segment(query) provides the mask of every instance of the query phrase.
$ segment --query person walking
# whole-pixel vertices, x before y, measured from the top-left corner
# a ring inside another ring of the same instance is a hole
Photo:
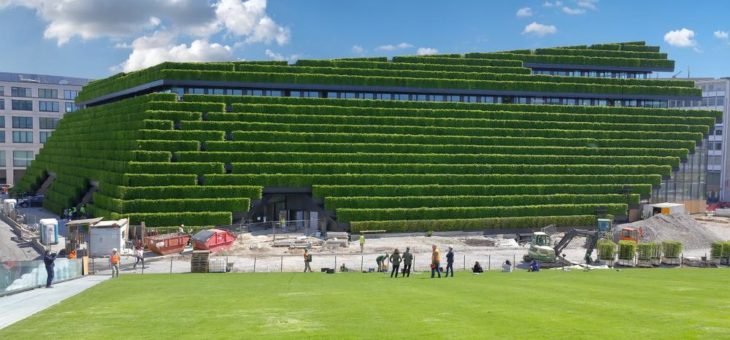
[[[135,250],[135,255],[136,261],[133,268],[136,269],[137,263],[138,265],[141,261],[142,267],[143,269],[144,267],[144,252],[142,243],[141,239],[136,241]]]
[[[437,247],[436,245],[432,245],[432,253],[431,274],[431,278],[434,278],[436,273],[437,275],[438,273],[438,277],[441,278],[440,269],[440,252]]]
[[[361,250],[361,253],[365,252],[364,251],[365,238],[364,234],[361,234],[359,238],[359,242]]]
[[[45,267],[47,274],[47,279],[46,288],[52,288],[52,284],[54,277],[54,271],[55,263],[54,263],[57,256],[57,254],[55,253],[51,253],[50,249],[45,251],[44,260]]]
[[[449,271],[451,272],[451,276],[452,278],[454,274],[453,267],[454,259],[454,255],[453,248],[449,246],[449,250],[446,255],[447,261],[446,274],[445,278],[449,276]]]
[[[310,264],[312,260],[312,255],[310,254],[309,253],[307,249],[305,249],[304,254],[304,263],[305,265],[304,272],[308,272],[306,271],[312,272],[312,270]]]
[[[394,274],[395,274],[395,278],[397,278],[400,265],[402,259],[398,249],[395,249],[391,256],[390,257],[390,261],[392,264],[391,277],[392,279]]]
[[[410,252],[410,248],[408,247],[407,246],[406,250],[403,255],[403,266],[404,264],[402,277],[410,276],[412,262],[413,260],[413,256]]]
[[[116,277],[118,278],[119,277],[119,273],[120,257],[118,253],[116,248],[112,248],[112,253],[110,257],[110,263],[112,270],[112,278]]]

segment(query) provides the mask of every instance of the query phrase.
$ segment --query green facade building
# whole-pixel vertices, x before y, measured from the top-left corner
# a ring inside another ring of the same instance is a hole
[[[541,227],[551,223],[560,226],[592,226],[597,215],[626,216],[631,208],[653,197],[669,197],[676,202],[704,200],[705,138],[720,112],[667,109],[668,100],[697,99],[701,94],[691,81],[650,79],[653,71],[672,71],[675,63],[657,48],[641,42],[632,42],[490,53],[299,61],[291,66],[284,62],[169,63],[92,82],[76,98],[83,109],[66,115],[18,185],[19,192],[48,187],[45,207],[57,212],[83,202],[95,216],[130,217],[134,225],[144,220],[147,226],[228,225],[242,221],[302,220],[332,229],[406,231]]]

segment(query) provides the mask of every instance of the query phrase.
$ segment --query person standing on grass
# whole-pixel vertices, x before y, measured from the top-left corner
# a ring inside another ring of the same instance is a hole
[[[365,252],[364,251],[365,238],[364,234],[361,234],[359,238],[359,242],[361,250],[361,253]]]
[[[449,250],[446,255],[447,261],[446,274],[445,278],[449,276],[449,270],[451,273],[451,277],[453,277],[454,273],[453,269],[454,257],[453,248],[449,246]]]
[[[312,272],[312,270],[310,264],[312,260],[312,256],[309,253],[307,249],[305,249],[304,254],[304,262],[305,266],[304,270],[305,274],[307,271]]]
[[[112,277],[119,277],[119,273],[120,257],[118,253],[116,248],[112,248],[112,253],[110,257],[110,263],[112,271]]]
[[[142,263],[142,267],[144,268],[144,256],[143,245],[141,240],[136,241],[135,250],[135,255],[136,261],[134,265],[134,269],[136,269],[137,264]]]
[[[57,254],[55,253],[51,253],[50,249],[45,251],[44,260],[45,267],[47,274],[47,281],[46,288],[52,288],[52,284],[54,277],[54,271],[55,263],[54,263],[57,256]]]
[[[390,261],[392,264],[391,279],[395,273],[395,275],[396,279],[398,276],[398,272],[400,265],[402,259],[398,249],[395,249],[391,256],[390,257]]]
[[[434,278],[436,273],[437,275],[438,273],[438,277],[441,278],[440,269],[440,252],[437,247],[436,245],[432,245],[432,253],[431,274],[431,278]]]
[[[411,266],[413,260],[413,256],[410,252],[410,248],[408,247],[407,246],[406,250],[403,255],[403,264],[404,264],[402,277],[410,276]]]

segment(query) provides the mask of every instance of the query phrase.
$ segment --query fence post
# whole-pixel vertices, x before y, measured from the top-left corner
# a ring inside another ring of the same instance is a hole
[[[513,260],[512,264],[513,270],[513,272],[515,268],[516,270],[516,256],[517,255],[513,254]]]
[[[170,257],[170,274],[172,274],[173,261],[173,257]]]
[[[491,254],[488,254],[488,271],[491,270]]]
[[[363,272],[363,265],[364,259],[364,255],[361,255],[361,270],[359,271]]]
[[[334,258],[334,268],[336,271],[337,267],[337,255],[335,255]]]
[[[466,256],[464,253],[463,257],[464,255],[464,258],[463,263],[464,261],[463,269],[466,270]]]
[[[281,256],[280,265],[280,272],[283,272],[283,255]]]
[[[253,271],[255,274],[256,270],[256,266],[257,258],[255,255],[254,260]]]

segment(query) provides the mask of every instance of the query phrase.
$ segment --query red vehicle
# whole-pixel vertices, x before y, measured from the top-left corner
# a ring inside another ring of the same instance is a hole
[[[164,255],[182,252],[190,239],[190,235],[183,233],[171,233],[169,234],[165,234],[146,237],[146,244],[149,250],[159,255]]]
[[[203,230],[197,233],[192,237],[194,250],[208,250],[212,252],[216,252],[228,249],[236,240],[237,236],[230,231],[218,229],[206,229],[208,230]]]

